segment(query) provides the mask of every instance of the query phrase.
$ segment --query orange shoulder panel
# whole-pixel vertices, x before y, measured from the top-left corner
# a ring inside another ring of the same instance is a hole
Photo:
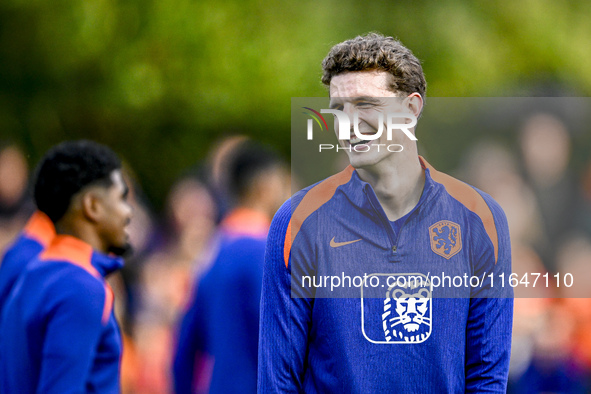
[[[56,235],[47,249],[41,254],[40,258],[44,260],[50,260],[67,261],[84,269],[96,278],[103,279],[99,272],[92,266],[91,261],[93,251],[92,246],[83,241],[68,235]],[[104,280],[105,296],[105,301],[101,320],[103,324],[107,323],[113,307],[114,299],[114,294],[109,284]]]
[[[354,169],[350,164],[346,169],[328,178],[312,188],[305,196],[293,213],[287,229],[284,244],[284,259],[286,267],[288,267],[290,253],[292,245],[292,240],[294,240],[306,218],[331,199],[338,187],[349,182],[353,173]]]
[[[47,249],[40,255],[40,259],[45,260],[51,260],[66,261],[81,267],[94,276],[98,278],[102,278],[99,272],[92,266],[91,261],[93,251],[90,245],[74,237],[67,235],[56,235],[55,237]]]
[[[498,238],[497,231],[492,212],[481,195],[477,191],[467,184],[448,175],[440,172],[435,169],[423,158],[419,156],[422,166],[429,169],[433,180],[443,185],[448,193],[462,204],[468,209],[480,217],[484,225],[485,230],[492,242],[494,250],[495,264],[498,258]]]
[[[36,211],[31,217],[28,221],[24,229],[24,232],[28,237],[33,238],[39,242],[43,247],[47,247],[55,236],[55,229],[54,225],[50,219],[47,215],[40,211]]]

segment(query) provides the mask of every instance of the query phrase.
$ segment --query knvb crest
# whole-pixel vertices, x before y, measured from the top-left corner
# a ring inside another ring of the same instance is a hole
[[[447,259],[449,259],[460,251],[462,247],[461,238],[461,232],[460,225],[450,221],[442,220],[429,227],[429,233],[431,248],[433,252]]]

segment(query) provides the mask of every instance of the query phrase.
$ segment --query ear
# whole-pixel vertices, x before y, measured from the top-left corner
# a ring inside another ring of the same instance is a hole
[[[80,196],[81,208],[83,216],[88,220],[94,223],[96,223],[100,218],[102,210],[101,200],[99,194],[94,190],[89,190]]]
[[[406,98],[408,108],[410,109],[411,113],[413,113],[417,118],[418,119],[421,113],[423,106],[423,100],[420,94],[416,92],[411,94]]]

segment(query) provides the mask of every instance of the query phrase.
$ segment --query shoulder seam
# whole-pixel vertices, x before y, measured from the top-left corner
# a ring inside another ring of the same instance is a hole
[[[455,200],[459,202],[464,207],[478,216],[482,222],[485,230],[493,246],[495,265],[498,260],[498,233],[492,210],[482,195],[474,188],[470,185],[446,174],[438,171],[424,161],[425,167],[429,169],[432,179],[443,186],[448,194]]]
[[[330,177],[319,183],[308,191],[292,214],[286,230],[284,245],[284,258],[285,266],[288,267],[289,263],[289,258],[293,241],[297,235],[303,223],[312,213],[316,212],[319,208],[332,199],[338,187],[349,182],[355,169],[350,165],[344,170]]]

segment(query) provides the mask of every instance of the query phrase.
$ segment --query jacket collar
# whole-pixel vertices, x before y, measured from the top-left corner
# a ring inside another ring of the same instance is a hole
[[[23,232],[26,237],[34,240],[41,244],[44,248],[48,246],[56,234],[54,224],[47,215],[40,211],[36,211],[30,218],[25,226]]]
[[[375,199],[375,201],[378,201],[372,186],[360,178],[358,172],[354,170],[351,179],[346,185],[343,185],[342,190],[347,198],[356,206],[364,210],[373,211],[371,201]],[[423,191],[417,205],[413,210],[420,209],[437,194],[439,189],[438,185],[432,178],[432,171],[436,171],[423,157],[419,156],[419,160],[424,171],[425,177],[425,182]]]
[[[46,250],[39,256],[43,260],[66,261],[79,266],[85,269],[93,275],[97,277],[104,277],[113,272],[123,267],[123,259],[110,255],[106,255],[93,250],[90,244],[72,236],[57,234],[54,238]]]
[[[265,214],[248,208],[237,208],[229,213],[223,220],[221,224],[221,228],[223,233],[230,236],[249,236],[257,238],[262,237],[266,237],[270,226],[270,220]]]

